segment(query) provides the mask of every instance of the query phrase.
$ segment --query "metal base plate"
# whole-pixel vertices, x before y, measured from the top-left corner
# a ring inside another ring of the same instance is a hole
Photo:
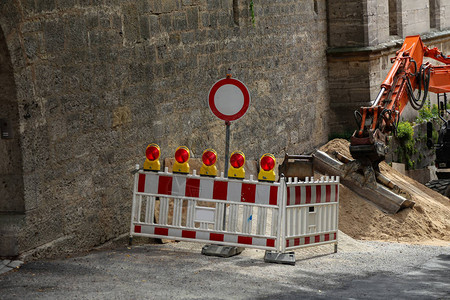
[[[241,253],[245,248],[241,247],[230,246],[214,245],[204,245],[202,249],[202,254],[205,255],[212,256],[225,257],[229,257],[237,255]]]
[[[295,253],[293,252],[282,253],[276,252],[266,251],[264,259],[265,262],[272,263],[295,265]]]

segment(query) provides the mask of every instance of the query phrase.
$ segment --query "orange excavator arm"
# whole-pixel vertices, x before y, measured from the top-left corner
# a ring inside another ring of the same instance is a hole
[[[396,129],[403,111],[408,104],[417,110],[423,107],[428,91],[439,93],[450,92],[450,58],[441,53],[437,48],[430,49],[423,45],[419,35],[406,37],[401,49],[396,52],[396,56],[390,60],[394,64],[382,84],[379,94],[369,107],[362,107],[354,113],[359,127],[352,136],[350,142],[350,151],[353,157],[361,161],[363,165],[371,165],[378,170],[378,163],[384,160],[387,151],[388,137],[392,132],[396,133]],[[445,64],[436,66],[429,63],[423,63],[424,57],[428,57]]]

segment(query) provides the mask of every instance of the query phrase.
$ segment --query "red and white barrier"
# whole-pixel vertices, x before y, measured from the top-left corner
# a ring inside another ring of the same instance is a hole
[[[333,243],[337,244],[338,227],[339,191],[339,180],[333,177],[329,178],[327,177],[316,181],[307,179],[305,182],[299,182],[290,178],[286,184],[287,193],[285,242],[286,251],[302,247],[314,246],[322,244]]]
[[[315,181],[311,179],[304,182],[290,179],[286,183],[284,178],[274,183],[232,179],[222,178],[200,177],[195,174],[189,175],[170,173],[166,171],[157,173],[140,171],[135,174],[135,181],[130,235],[200,242],[263,249],[282,253],[297,248],[329,243],[337,244],[338,222],[339,178],[327,178]],[[157,222],[155,215],[159,215]]]
[[[279,183],[266,183],[250,180],[240,180],[221,178],[202,177],[195,175],[174,174],[166,172],[141,172],[136,173],[131,230],[131,235],[155,237],[170,239],[195,241],[233,246],[242,246],[268,250],[276,250],[279,206],[282,191]],[[156,201],[160,201],[158,222],[155,221],[155,215]],[[172,219],[169,223],[169,206],[173,207]]]
[[[167,173],[139,173],[137,191],[138,193],[170,196],[179,198],[208,199],[264,204],[277,205],[278,189],[279,185],[275,185],[261,184],[256,181],[252,181],[228,180],[224,178],[213,179],[208,177],[203,177],[192,175],[182,175]]]

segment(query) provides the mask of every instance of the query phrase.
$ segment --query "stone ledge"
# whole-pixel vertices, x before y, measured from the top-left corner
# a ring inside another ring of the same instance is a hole
[[[385,43],[381,43],[375,46],[355,47],[331,47],[326,50],[327,56],[332,57],[360,56],[361,55],[377,54],[384,51],[390,51],[394,49],[400,48],[403,43],[403,39],[396,39]],[[422,41],[427,42],[443,38],[450,38],[450,30],[444,30],[446,31],[431,32],[421,35]]]

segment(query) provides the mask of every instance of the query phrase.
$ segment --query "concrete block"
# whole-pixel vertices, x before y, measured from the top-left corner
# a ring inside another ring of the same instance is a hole
[[[265,262],[283,264],[295,265],[295,253],[293,252],[282,253],[276,252],[266,251],[265,254],[264,260]]]
[[[246,248],[230,246],[212,245],[204,245],[202,249],[202,254],[204,255],[211,256],[215,256],[227,258],[233,256],[239,255]]]
[[[402,174],[406,174],[406,171],[405,164],[401,163],[398,163],[392,162],[392,168],[397,171],[401,173]]]

